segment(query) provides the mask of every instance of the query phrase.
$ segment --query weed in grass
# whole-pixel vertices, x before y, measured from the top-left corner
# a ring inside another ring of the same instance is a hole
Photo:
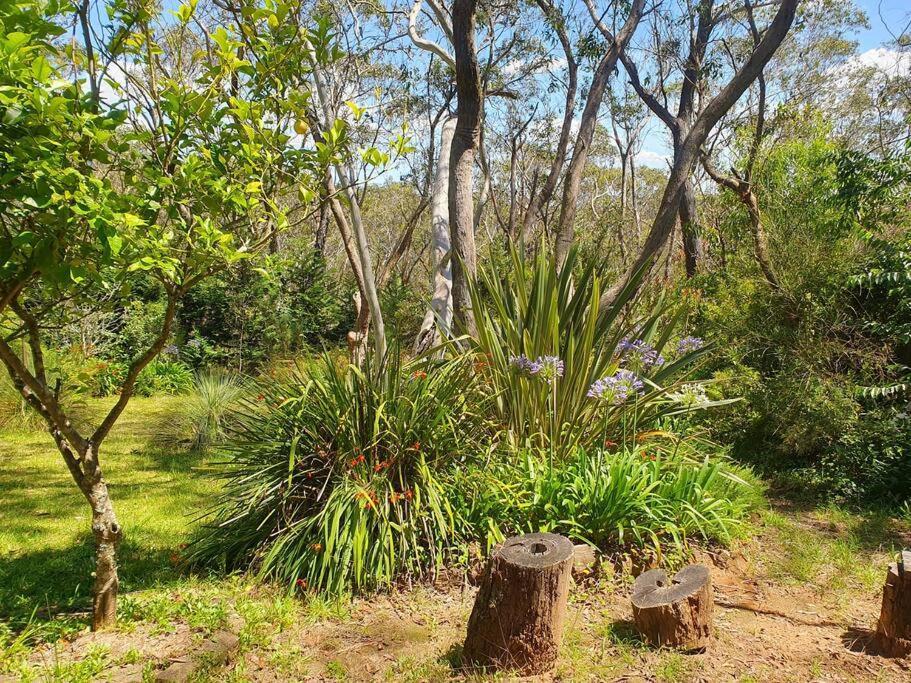
[[[661,683],[681,683],[688,679],[694,668],[693,663],[684,656],[678,653],[668,653],[662,655],[661,659],[655,670],[655,674]]]
[[[326,665],[326,672],[328,676],[334,680],[338,680],[340,681],[347,680],[348,676],[347,672],[343,664],[342,664],[337,660],[331,660]]]

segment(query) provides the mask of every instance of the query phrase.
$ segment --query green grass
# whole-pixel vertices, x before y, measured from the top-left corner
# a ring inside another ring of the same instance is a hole
[[[49,435],[41,430],[6,429],[0,432],[0,579],[0,621],[5,620],[15,629],[29,622],[36,607],[35,621],[41,625],[45,637],[53,637],[52,632],[82,628],[88,618],[82,613],[90,608],[93,555],[89,506],[76,487]],[[176,397],[134,398],[102,448],[101,460],[116,511],[125,533],[119,559],[122,594],[181,580],[173,565],[181,543],[187,541],[194,522],[189,515],[200,508],[211,494],[212,480],[196,476],[193,469],[206,464],[200,455],[154,446],[165,424],[179,411],[181,399]],[[96,420],[113,399],[90,400],[87,408],[91,419]]]

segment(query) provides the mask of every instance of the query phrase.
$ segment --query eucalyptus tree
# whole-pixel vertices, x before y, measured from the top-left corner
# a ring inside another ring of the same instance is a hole
[[[838,81],[843,81],[846,62],[855,52],[855,44],[843,37],[846,33],[863,25],[866,20],[850,2],[823,2],[803,5],[798,9],[797,24],[782,44],[773,60],[759,73],[746,98],[720,121],[701,153],[702,165],[710,178],[721,188],[734,194],[746,210],[753,247],[753,257],[767,283],[774,289],[781,288],[774,264],[755,179],[763,158],[771,153],[782,136],[786,119],[805,107],[817,108],[828,100],[827,92],[837,88]],[[719,41],[723,47],[720,57],[729,69],[757,46],[761,37],[756,20],[757,8],[751,0],[744,0],[743,22],[748,29],[746,35],[726,37]],[[722,167],[729,160],[727,171]]]
[[[771,59],[791,29],[798,4],[798,0],[781,0],[772,4],[778,7],[768,23],[760,33],[761,37],[756,45],[735,68],[725,74],[725,82],[716,84],[713,96],[706,90],[703,103],[690,125],[671,116],[665,102],[644,86],[638,67],[632,57],[625,52],[620,57],[632,87],[642,100],[666,125],[679,131],[668,180],[655,218],[639,253],[626,272],[603,296],[605,302],[612,301],[633,282],[636,274],[653,264],[655,258],[665,246],[673,232],[691,175],[698,161],[704,144],[711,132],[725,114],[733,108]],[[742,10],[740,4],[716,6],[710,2],[701,6],[694,25],[715,28],[729,13]],[[599,30],[606,36],[611,36],[610,30],[601,20],[592,0],[585,0],[587,7]]]
[[[559,222],[557,227],[554,248],[558,266],[562,267],[574,240],[577,203],[582,176],[588,157],[602,103],[608,87],[610,77],[616,66],[618,60],[632,38],[642,17],[645,4],[644,0],[633,0],[621,29],[615,34],[604,22],[604,14],[597,17],[598,26],[607,44],[595,68],[583,110],[573,150],[564,181]],[[613,23],[619,23],[616,14],[618,8],[611,2],[611,7],[614,11]]]
[[[238,81],[258,82],[254,64],[243,57],[245,23],[211,23],[194,1],[176,8],[172,14],[160,14],[153,3],[115,2],[105,6],[111,23],[103,26],[82,21],[81,45],[58,51],[52,42],[69,18],[56,13],[53,3],[19,3],[11,12],[0,9],[4,60],[0,60],[0,143],[4,165],[0,187],[0,313],[3,317],[0,359],[25,401],[41,415],[75,483],[90,506],[95,552],[92,627],[98,629],[114,623],[119,583],[116,555],[124,535],[102,467],[102,445],[131,399],[138,376],[168,342],[178,307],[189,289],[208,276],[263,249],[288,222],[271,175],[281,172],[286,186],[313,185],[314,155],[291,147],[288,133],[268,111],[268,79],[259,80],[258,99],[246,98]],[[132,358],[113,405],[98,423],[87,428],[77,424],[61,399],[61,382],[44,363],[50,323],[75,315],[87,305],[122,306],[138,279],[155,281],[165,296],[165,309],[152,340]],[[24,359],[10,347],[18,339],[24,340],[30,355]],[[243,21],[276,21],[271,9],[261,15]],[[298,105],[293,98],[281,100],[289,110]]]

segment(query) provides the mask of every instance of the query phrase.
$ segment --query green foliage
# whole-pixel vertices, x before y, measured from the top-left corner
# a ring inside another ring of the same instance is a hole
[[[183,405],[175,426],[175,434],[179,440],[186,440],[192,450],[204,451],[225,441],[227,437],[228,412],[238,407],[238,403],[246,390],[245,382],[236,375],[222,370],[213,370],[197,373],[193,390]]]
[[[455,477],[453,503],[460,508],[474,535],[490,546],[510,535],[541,530],[553,531],[606,550],[629,544],[682,547],[690,539],[726,542],[741,529],[746,514],[756,506],[760,496],[749,472],[717,459],[701,455],[688,440],[670,446],[657,443],[622,449],[616,452],[575,450],[551,474],[546,459],[536,450],[524,450],[515,457],[500,458],[487,468],[465,468]]]
[[[842,152],[821,138],[795,139],[775,149],[758,179],[767,226],[776,245],[775,256],[782,287],[778,292],[745,274],[751,263],[734,261],[729,272],[700,278],[705,291],[697,325],[715,343],[715,375],[746,401],[716,414],[712,425],[717,439],[734,444],[736,453],[775,475],[796,470],[824,496],[873,500],[887,494],[899,499],[908,496],[905,471],[908,452],[901,401],[908,382],[909,282],[907,225],[887,222],[902,219],[901,212],[877,208],[884,197],[895,199],[907,191],[906,163],[895,159],[881,161]]]
[[[205,534],[190,549],[194,561],[224,561],[230,565],[245,564],[258,557],[262,572],[288,583],[339,592],[385,585],[403,574],[418,576],[442,563],[455,541],[455,516],[439,478],[455,462],[477,452],[482,404],[474,393],[471,363],[465,357],[436,363],[420,359],[402,366],[395,356],[379,367],[340,366],[326,356],[321,363],[286,379],[262,385],[238,413],[234,436],[224,449],[231,458],[220,473],[225,485]]]
[[[156,394],[180,394],[189,391],[193,386],[193,375],[191,370],[181,362],[161,359],[154,359],[140,373],[135,383],[134,394],[141,396],[150,396]],[[118,361],[101,361],[94,379],[96,388],[93,393],[98,396],[106,396],[118,394],[128,371],[128,364]]]
[[[351,307],[344,300],[341,285],[327,272],[324,260],[307,246],[294,244],[284,255],[263,256],[252,263],[244,263],[199,285],[188,293],[179,316],[181,327],[194,332],[194,338],[209,349],[181,347],[181,357],[198,369],[213,361],[230,361],[239,366],[262,365],[272,357],[297,353],[309,347],[340,339]],[[206,357],[190,358],[190,354],[205,352]]]
[[[478,331],[475,345],[495,402],[497,418],[506,426],[518,444],[531,439],[555,444],[560,453],[569,453],[577,446],[598,446],[606,437],[618,442],[624,434],[653,427],[663,418],[723,403],[709,400],[683,405],[671,396],[693,375],[695,362],[706,352],[701,348],[676,352],[669,343],[677,336],[684,311],[664,304],[635,318],[624,311],[630,303],[630,289],[620,294],[607,310],[600,309],[601,279],[592,261],[577,268],[575,252],[559,274],[553,260],[541,255],[532,264],[514,252],[509,270],[482,268],[479,284],[471,289]],[[621,368],[632,372],[643,382],[642,394],[617,403],[595,400],[588,395],[595,381],[614,375]],[[532,359],[555,356],[563,361],[563,376],[549,383],[516,370],[515,357]],[[648,359],[622,349],[630,339],[642,343],[652,356]]]

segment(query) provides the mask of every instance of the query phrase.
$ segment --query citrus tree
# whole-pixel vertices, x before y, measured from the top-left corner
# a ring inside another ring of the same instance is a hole
[[[248,24],[275,25],[274,10],[245,13],[227,22],[202,16],[194,1],[162,14],[152,2],[117,1],[105,5],[110,22],[103,37],[90,21],[82,21],[82,41],[61,47],[57,42],[72,6],[51,0],[26,0],[0,10],[0,359],[24,400],[42,416],[75,483],[91,508],[95,556],[92,627],[97,629],[115,622],[118,587],[117,552],[125,531],[118,520],[102,466],[102,445],[130,400],[139,374],[166,347],[181,299],[196,283],[254,253],[288,222],[285,195],[307,194],[317,160],[294,139],[287,125],[306,100],[306,93],[275,95],[281,84],[243,57],[251,34],[268,41],[272,33],[252,30]],[[51,328],[95,309],[125,305],[135,284],[152,280],[165,293],[166,307],[152,341],[132,358],[113,405],[95,425],[78,425],[61,399],[61,382],[43,362]],[[27,355],[12,351],[15,340],[28,348]],[[83,5],[76,12],[78,20],[88,13]]]

